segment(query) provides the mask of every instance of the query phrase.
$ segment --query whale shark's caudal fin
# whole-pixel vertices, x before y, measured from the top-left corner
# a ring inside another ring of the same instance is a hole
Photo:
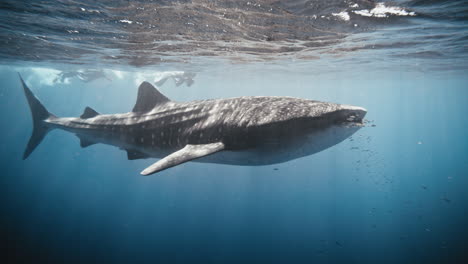
[[[27,146],[24,152],[23,159],[26,159],[40,143],[50,129],[45,122],[42,122],[47,119],[55,116],[47,111],[47,110],[42,104],[35,96],[27,86],[21,76],[19,74],[19,77],[23,87],[25,95],[29,104],[32,116],[33,122],[33,131]]]

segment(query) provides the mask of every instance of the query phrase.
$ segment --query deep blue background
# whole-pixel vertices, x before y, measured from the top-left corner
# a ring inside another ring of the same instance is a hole
[[[383,17],[364,17],[350,11],[354,3],[367,4],[372,1],[313,0],[261,1],[263,11],[255,6],[259,1],[189,1],[103,1],[4,1],[0,3],[0,221],[0,263],[370,263],[468,263],[467,217],[468,195],[468,76],[468,0],[384,0],[387,10],[415,12],[415,16],[392,15],[387,12]],[[190,162],[149,177],[140,177],[139,172],[156,160],[127,161],[125,152],[109,146],[95,145],[82,149],[74,135],[61,131],[52,131],[26,162],[20,159],[32,130],[30,113],[16,73],[20,72],[33,91],[50,111],[59,116],[79,116],[87,105],[102,113],[126,112],[132,109],[140,81],[154,81],[155,71],[188,70],[197,73],[193,87],[175,86],[171,79],[160,89],[170,98],[180,101],[253,95],[283,95],[362,106],[368,109],[367,119],[374,121],[351,138],[318,154],[282,164],[260,167],[243,167]],[[112,81],[100,79],[85,84],[74,78],[68,83],[52,83],[58,70],[96,69],[103,66],[123,71],[105,70]],[[284,10],[262,20],[269,5]],[[349,22],[332,14],[348,10]],[[228,19],[221,18],[224,6],[228,7]]]
[[[32,128],[30,113],[15,71],[20,71],[33,91],[51,112],[60,116],[79,116],[86,105],[102,113],[126,112],[132,108],[136,95],[138,73],[126,73],[123,79],[99,80],[85,84],[75,80],[68,84],[48,85],[40,82],[41,70],[6,67],[0,68],[0,119],[2,123],[0,138],[0,216],[1,244],[8,249],[7,258],[11,264],[21,261],[33,263],[247,263],[462,263],[467,260],[467,233],[468,140],[467,76],[456,72],[445,73],[388,71],[360,72],[345,71],[312,75],[278,70],[268,75],[246,68],[227,65],[212,72],[200,71],[192,87],[176,87],[169,81],[161,90],[169,97],[178,101],[248,95],[284,95],[364,106],[368,111],[367,119],[374,120],[375,127],[365,127],[350,139],[318,154],[275,166],[247,167],[210,164],[187,163],[149,177],[140,176],[139,172],[155,160],[127,161],[125,152],[109,146],[95,145],[82,149],[76,136],[62,131],[52,131],[27,161],[20,160]]]

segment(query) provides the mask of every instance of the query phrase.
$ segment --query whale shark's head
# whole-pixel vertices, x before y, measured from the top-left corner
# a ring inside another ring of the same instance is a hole
[[[306,118],[307,127],[311,129],[306,132],[306,140],[302,141],[302,149],[309,154],[323,150],[339,143],[352,135],[363,127],[363,120],[367,112],[368,111],[364,108],[356,106],[327,103],[318,103],[320,105],[314,104],[315,109],[313,115]]]
[[[258,155],[251,157],[251,160],[261,160],[257,163],[268,164],[289,160],[313,154],[322,151],[339,143],[351,136],[363,127],[363,120],[368,110],[361,107],[308,100],[286,98],[282,101],[270,103],[260,115],[257,111],[252,115],[255,117],[261,116],[261,119],[257,119],[255,123],[248,128],[248,134],[241,134],[235,142],[238,146],[239,142],[245,143],[246,139],[249,146],[255,146]]]
[[[259,149],[259,155],[255,156],[252,160],[258,159],[263,161],[258,163],[271,164],[309,155],[319,152],[335,145],[343,141],[351,136],[363,127],[363,119],[368,111],[361,107],[308,100],[296,100],[282,105],[275,105],[269,108],[270,111],[260,123],[267,123],[263,120],[270,120],[274,119],[276,121],[258,126],[256,131],[256,135],[251,142]],[[253,128],[248,131],[253,132]]]
[[[304,123],[305,127],[314,130],[324,129],[331,126],[352,126],[354,125],[361,126],[364,118],[367,112],[366,108],[355,106],[323,102],[313,101],[303,101],[296,106],[303,108],[300,110],[296,110],[295,112],[296,116],[294,117]]]
[[[339,109],[331,113],[335,116],[334,119],[336,123],[337,124],[346,125],[350,125],[354,124],[358,125],[363,123],[363,119],[368,111],[366,109],[361,107],[348,105],[339,105]]]

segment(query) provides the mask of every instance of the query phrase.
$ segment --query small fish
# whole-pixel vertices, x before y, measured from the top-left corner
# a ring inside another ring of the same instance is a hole
[[[421,187],[422,189],[427,190],[428,189],[427,186],[423,185],[421,185]]]
[[[316,253],[320,255],[327,253],[326,252],[326,250],[317,250]]]

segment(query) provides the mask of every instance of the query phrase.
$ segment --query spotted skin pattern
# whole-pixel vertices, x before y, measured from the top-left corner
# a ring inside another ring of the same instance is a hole
[[[365,108],[289,97],[270,97],[264,96],[206,100],[189,102],[175,102],[168,99],[149,83],[145,82],[140,85],[137,102],[132,112],[117,114],[100,115],[88,106],[81,117],[70,117],[60,118],[47,112],[39,124],[47,130],[58,128],[74,133],[80,138],[83,147],[98,143],[110,144],[126,150],[130,159],[154,157],[163,158],[142,172],[145,176],[187,161],[200,158],[200,161],[244,165],[261,165],[285,161],[317,152],[341,141],[358,129],[366,112]],[[34,108],[45,111],[45,107],[35,107],[39,102],[22,82],[34,116]],[[218,158],[201,158],[222,151]],[[307,144],[312,134],[315,138],[313,144]],[[282,157],[273,157],[275,152],[281,153]],[[328,136],[330,131],[334,131],[332,137]],[[319,139],[323,138],[325,143],[320,143]],[[296,148],[296,153],[290,148]]]

